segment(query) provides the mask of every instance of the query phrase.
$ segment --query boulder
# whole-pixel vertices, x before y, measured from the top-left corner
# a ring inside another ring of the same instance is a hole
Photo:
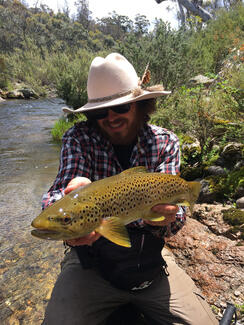
[[[33,89],[29,88],[23,88],[19,90],[23,95],[25,99],[29,99],[33,98],[38,99],[39,97]]]
[[[221,166],[217,166],[213,165],[214,166],[211,166],[205,169],[205,170],[207,173],[207,175],[211,175],[215,176],[220,175],[225,175],[227,174],[226,170],[222,167]]]
[[[244,209],[244,196],[240,198],[236,201],[236,207],[240,209]]]
[[[238,245],[235,238],[227,238],[226,235],[230,226],[223,221],[223,215],[222,210],[228,208],[221,205],[210,205],[206,204],[202,205],[195,205],[193,217],[199,220],[188,217],[186,224],[176,235],[167,240],[167,245],[173,253],[177,262],[190,276],[194,280],[196,284],[203,292],[209,303],[214,305],[217,309],[217,313],[220,312],[220,317],[224,310],[227,302],[231,302],[240,306],[243,305],[244,293],[243,262],[244,246]],[[242,321],[242,317],[239,310],[238,318]],[[238,296],[235,292],[238,291]]]
[[[195,138],[187,135],[183,138],[183,142],[181,146],[181,151],[185,161],[187,162],[187,164],[192,166],[198,161],[201,154],[201,149],[200,142]]]
[[[244,147],[244,144],[240,143],[230,142],[232,143],[228,143],[223,149],[220,155],[220,158],[218,162],[219,165],[224,166],[230,169],[236,169],[236,166],[242,165],[243,163],[243,155],[242,151]]]
[[[208,180],[204,179],[200,181],[201,185],[201,189],[199,194],[198,203],[212,203],[216,201],[217,199],[217,194],[215,192],[211,192],[210,189],[210,185]]]
[[[23,93],[17,90],[12,90],[14,91],[8,91],[6,95],[7,98],[10,99],[24,99],[24,95],[22,94]]]

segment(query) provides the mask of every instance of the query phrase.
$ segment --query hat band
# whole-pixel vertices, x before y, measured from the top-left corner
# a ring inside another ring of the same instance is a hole
[[[116,99],[130,94],[134,91],[132,90],[131,90],[124,92],[115,94],[110,96],[103,97],[91,99],[88,99],[88,103],[95,103],[111,100]]]

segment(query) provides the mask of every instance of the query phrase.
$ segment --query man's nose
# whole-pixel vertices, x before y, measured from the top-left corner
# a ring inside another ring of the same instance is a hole
[[[108,114],[107,118],[109,121],[113,121],[119,117],[117,116],[121,115],[117,113],[110,109],[108,110]]]

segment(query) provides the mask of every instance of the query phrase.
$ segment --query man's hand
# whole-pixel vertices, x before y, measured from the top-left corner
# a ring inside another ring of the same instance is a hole
[[[151,209],[154,212],[158,213],[160,217],[160,215],[165,217],[165,220],[161,221],[156,221],[144,220],[144,222],[150,225],[155,226],[166,226],[176,220],[176,214],[180,208],[176,205],[160,204],[155,206]]]
[[[89,246],[93,244],[96,240],[100,238],[101,235],[98,233],[94,231],[89,234],[80,238],[72,239],[66,241],[68,245],[72,246],[89,245]]]
[[[90,179],[89,179],[85,177],[77,177],[73,179],[68,183],[68,184],[64,191],[65,195],[72,191],[81,186],[84,186],[90,183],[91,183]]]
[[[92,245],[92,243],[96,241],[101,235],[99,234],[94,231],[89,234],[80,238],[73,239],[69,240],[66,241],[68,245],[73,246],[88,245]],[[89,179],[85,177],[76,177],[70,181],[64,191],[65,195],[76,189],[81,186],[84,186],[91,183],[90,179]]]

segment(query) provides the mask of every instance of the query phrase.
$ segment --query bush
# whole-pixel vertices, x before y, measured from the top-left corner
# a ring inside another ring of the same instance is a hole
[[[55,142],[59,144],[61,143],[62,139],[64,133],[76,123],[77,123],[80,121],[85,120],[85,116],[82,114],[77,114],[74,118],[72,115],[72,118],[61,118],[57,121],[55,123],[53,128],[51,132],[54,143]]]
[[[66,103],[76,109],[77,108],[83,105],[87,102],[87,82],[88,70],[91,62],[95,55],[85,50],[80,50],[75,53],[61,53],[56,56],[53,60],[53,67],[55,75],[55,82],[57,89],[58,95],[66,101]]]

